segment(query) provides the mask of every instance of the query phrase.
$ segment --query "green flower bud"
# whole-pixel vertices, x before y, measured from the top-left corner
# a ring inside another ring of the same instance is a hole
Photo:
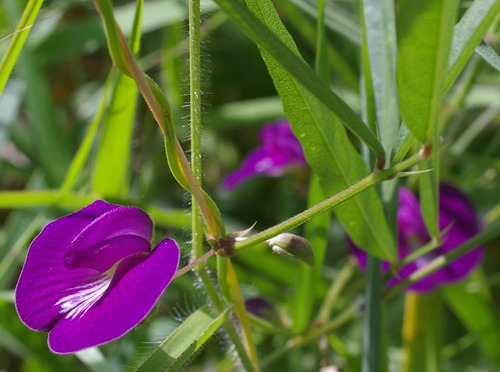
[[[312,267],[316,266],[315,265],[315,259],[314,252],[309,242],[305,238],[289,233],[284,233],[277,236],[266,241],[266,242],[272,249],[274,253],[281,254],[285,254],[296,258],[306,263]]]

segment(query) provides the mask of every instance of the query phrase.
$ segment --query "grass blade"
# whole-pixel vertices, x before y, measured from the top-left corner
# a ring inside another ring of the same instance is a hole
[[[217,316],[213,316],[208,306],[204,306],[192,314],[168,337],[164,340],[161,344],[141,365],[136,371],[140,372],[143,371],[151,372],[162,371],[175,371],[180,369],[187,360],[193,356],[214,333],[224,321],[229,312],[227,308]]]
[[[126,198],[129,193],[130,183],[129,176],[131,144],[138,90],[134,80],[119,72],[107,113],[107,119],[104,126],[104,130],[97,156],[96,164],[94,169],[92,186],[94,191],[101,195],[112,197]],[[129,43],[134,54],[139,53],[141,32],[141,23],[143,8],[143,0],[139,0],[137,4],[133,27]]]
[[[26,6],[19,22],[12,36],[12,38],[6,51],[0,63],[0,94],[2,94],[3,90],[21,51],[25,41],[29,33],[41,7],[43,0],[29,0]]]
[[[452,45],[448,66],[448,72],[443,90],[445,93],[449,89],[461,72],[470,58],[473,54],[475,49],[481,41],[491,25],[500,12],[500,0],[476,0],[472,2],[470,7],[457,24],[454,29]]]

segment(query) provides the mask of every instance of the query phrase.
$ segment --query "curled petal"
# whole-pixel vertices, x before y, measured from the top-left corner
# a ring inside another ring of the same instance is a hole
[[[149,243],[151,239],[153,227],[152,222],[147,213],[138,208],[132,207],[126,207],[118,206],[117,208],[107,211],[93,221],[80,232],[71,243],[67,255],[72,256],[77,251],[86,249],[94,245],[109,239],[123,235],[135,235],[143,239]]]
[[[64,263],[69,269],[86,268],[90,268],[103,273],[113,267],[116,263],[124,258],[141,253],[148,253],[151,248],[149,242],[142,238],[136,235],[121,235],[95,244],[87,248],[67,252],[64,257]]]

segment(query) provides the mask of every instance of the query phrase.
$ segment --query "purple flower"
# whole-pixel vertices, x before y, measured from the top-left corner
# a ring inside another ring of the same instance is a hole
[[[248,154],[239,168],[227,176],[223,183],[224,188],[229,190],[234,188],[247,179],[253,177],[261,175],[272,177],[276,177],[281,175],[288,169],[295,166],[302,166],[307,165],[301,145],[291,130],[290,125],[285,119],[277,122],[265,125],[259,133],[259,137],[261,145]]]
[[[143,320],[153,307],[172,279],[177,269],[180,253],[179,247],[174,240],[164,239],[152,251],[150,244],[154,225],[147,214],[138,208],[115,205],[99,200],[75,213],[63,217],[47,225],[31,244],[16,290],[16,308],[21,319],[30,329],[48,332],[48,347],[55,353],[70,353],[111,341],[122,336]]]
[[[387,283],[389,287],[410,276],[414,272],[427,264],[436,257],[451,251],[461,244],[465,242],[481,230],[473,208],[464,195],[457,189],[449,185],[443,184],[440,186],[439,209],[439,226],[441,231],[446,231],[442,237],[443,244],[436,249],[420,257],[401,268],[397,274]],[[425,226],[418,200],[408,188],[400,187],[399,192],[398,227],[399,232],[398,251],[401,260],[430,241],[430,237]],[[476,267],[480,264],[483,256],[483,247],[478,247],[473,250],[419,281],[408,287],[408,290],[419,292],[429,292],[444,284],[457,282],[463,279]],[[349,238],[348,243],[360,266],[365,270],[367,257],[365,252],[356,247]],[[390,263],[383,261],[383,267],[384,273],[389,269]]]

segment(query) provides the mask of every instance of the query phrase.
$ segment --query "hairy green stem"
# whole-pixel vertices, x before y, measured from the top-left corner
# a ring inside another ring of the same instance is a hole
[[[236,253],[249,248],[256,244],[263,242],[279,234],[290,230],[306,222],[312,218],[331,209],[337,205],[371,187],[378,184],[417,164],[426,159],[428,153],[424,149],[417,154],[387,169],[374,172],[348,188],[337,194],[283,222],[267,229],[235,244],[234,251]]]
[[[202,183],[201,144],[201,100],[200,57],[200,0],[189,0],[189,60],[190,82],[190,103],[191,165],[193,175],[201,188]],[[195,198],[192,196],[192,260],[196,261],[203,253],[203,227],[198,204]],[[194,269],[202,269],[202,263]]]
[[[189,55],[190,89],[191,155],[191,168],[197,184],[201,189],[202,179],[202,170],[201,129],[201,80],[200,57],[200,44],[201,40],[200,31],[201,24],[200,13],[200,0],[189,0],[189,8],[188,12],[189,24]],[[203,255],[203,224],[200,211],[200,205],[194,194],[192,200],[192,251],[191,264],[177,272],[176,276],[182,275],[188,269],[193,267],[200,276],[209,295],[219,311],[223,309],[224,305],[219,296],[211,279],[206,271],[205,260],[216,252],[212,250]],[[227,320],[224,325],[240,356],[243,364],[249,370],[254,370],[255,360],[248,360],[247,351],[241,341],[238,333],[231,320]],[[239,315],[238,303],[236,303],[236,310]],[[218,257],[218,260],[223,258]]]

